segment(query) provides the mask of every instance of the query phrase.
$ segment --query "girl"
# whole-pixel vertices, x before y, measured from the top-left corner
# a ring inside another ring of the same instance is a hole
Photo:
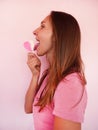
[[[83,70],[83,65],[80,52],[80,42],[81,38],[80,33],[80,29],[78,23],[75,18],[71,15],[63,12],[53,11],[41,22],[40,28],[39,26],[34,32],[33,32],[36,38],[36,39],[39,43],[36,49],[37,53],[38,56],[41,56],[46,55],[47,60],[49,64],[49,65],[48,69],[44,72],[39,82],[41,63],[39,59],[34,53],[28,53],[28,59],[27,63],[30,69],[32,74],[32,78],[28,89],[25,98],[25,109],[26,113],[33,113],[35,130],[81,130],[81,124],[84,120],[84,116],[87,100],[86,88],[85,87],[86,82]]]

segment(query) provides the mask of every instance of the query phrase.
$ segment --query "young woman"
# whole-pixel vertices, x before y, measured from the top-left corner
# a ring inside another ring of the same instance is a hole
[[[27,63],[30,69],[32,74],[32,78],[28,89],[25,98],[25,109],[26,113],[33,113],[35,130],[81,130],[81,124],[84,120],[84,116],[87,100],[86,88],[85,87],[86,82],[83,70],[83,65],[80,52],[80,42],[81,38],[80,33],[80,29],[78,23],[75,18],[71,15],[63,12],[53,11],[41,22],[40,28],[39,26],[34,32],[33,32],[36,37],[36,39],[39,43],[36,50],[37,51],[37,55],[40,56],[46,55],[47,60],[49,63],[49,68],[43,73],[42,77],[39,82],[39,77],[40,73],[41,63],[38,57],[33,53],[28,53],[28,59]]]

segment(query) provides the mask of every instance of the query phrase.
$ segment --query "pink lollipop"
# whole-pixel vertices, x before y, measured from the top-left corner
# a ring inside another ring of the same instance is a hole
[[[25,42],[24,43],[24,47],[29,51],[34,51],[36,49],[34,48],[35,46],[33,41],[27,41]]]

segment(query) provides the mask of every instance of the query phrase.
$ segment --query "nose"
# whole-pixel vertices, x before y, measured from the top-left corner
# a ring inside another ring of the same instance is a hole
[[[36,31],[35,29],[32,33],[35,35],[36,35]]]
[[[32,33],[35,35],[36,35],[36,31],[35,29]]]
[[[39,34],[38,33],[38,28],[34,30],[33,33],[35,35]]]

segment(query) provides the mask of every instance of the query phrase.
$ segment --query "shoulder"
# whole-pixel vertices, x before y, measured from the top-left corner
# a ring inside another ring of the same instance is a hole
[[[61,80],[57,87],[57,91],[59,89],[73,89],[71,90],[79,89],[83,89],[84,85],[83,87],[82,81],[78,73],[72,73],[63,78],[63,80]]]
[[[61,100],[65,100],[66,102],[67,103],[71,105],[72,106],[76,104],[74,103],[77,103],[81,98],[85,89],[85,85],[84,87],[83,84],[82,85],[81,80],[78,73],[74,73],[70,74],[63,79],[58,85],[54,95],[54,101],[56,102],[60,101],[61,103]]]

